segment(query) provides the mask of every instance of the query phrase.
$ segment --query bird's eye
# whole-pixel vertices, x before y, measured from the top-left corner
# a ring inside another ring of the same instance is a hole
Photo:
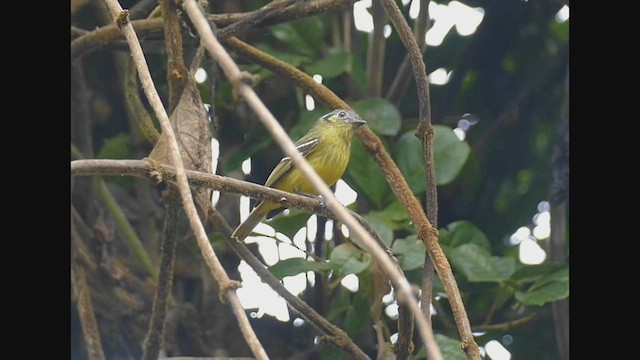
[[[346,112],[344,111],[340,111],[338,114],[339,117],[341,118],[345,118],[346,116]]]

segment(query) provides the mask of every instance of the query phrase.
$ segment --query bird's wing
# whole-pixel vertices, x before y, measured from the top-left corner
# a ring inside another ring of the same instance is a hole
[[[274,169],[266,181],[264,186],[272,186],[278,181],[286,174],[292,169],[292,162],[290,156],[285,156]],[[320,141],[320,140],[317,136],[307,137],[305,136],[296,143],[296,148],[305,158],[312,152],[316,149]]]

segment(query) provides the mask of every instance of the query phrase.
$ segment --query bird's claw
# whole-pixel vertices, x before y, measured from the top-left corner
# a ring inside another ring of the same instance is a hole
[[[319,203],[314,210],[314,213],[318,213],[324,211],[326,207],[323,199],[322,196],[318,195],[311,194],[302,192],[297,192],[298,194],[309,197],[313,198],[319,201]]]

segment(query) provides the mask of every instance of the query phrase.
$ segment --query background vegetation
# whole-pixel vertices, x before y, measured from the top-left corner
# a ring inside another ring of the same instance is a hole
[[[446,85],[430,85],[431,119],[436,131],[434,147],[439,212],[432,223],[438,225],[440,243],[453,269],[478,345],[497,339],[517,359],[568,359],[568,196],[568,23],[554,20],[563,1],[463,0],[466,5],[484,9],[483,22],[471,36],[461,36],[453,28],[440,46],[428,47],[424,54],[428,74],[440,67],[452,72]],[[177,235],[175,262],[163,335],[165,356],[252,356],[227,303],[220,302],[217,285],[211,277],[182,212],[170,210],[167,184],[133,177],[73,177],[71,190],[72,260],[71,345],[73,359],[141,359],[156,291],[162,239],[170,216]],[[403,64],[407,52],[394,30],[388,38],[354,29],[351,1],[322,1],[329,6],[301,18],[268,16],[256,24],[242,24],[235,36],[311,75],[321,74],[323,84],[352,106],[382,140],[416,196],[427,206],[423,149],[415,135],[419,113],[416,88],[410,68]],[[154,147],[153,132],[141,130],[140,117],[147,117],[160,129],[132,73],[128,46],[119,35],[112,38],[99,31],[115,28],[104,2],[96,0],[72,0],[71,130],[72,159],[144,159]],[[307,271],[316,271],[316,283],[299,296],[320,314],[345,331],[364,352],[372,358],[379,354],[371,309],[377,295],[371,258],[334,226],[331,241],[323,242],[325,218],[318,218],[319,233],[308,255],[328,260],[328,266],[296,261],[280,262],[270,269],[279,278]],[[211,133],[219,142],[220,156],[216,174],[242,179],[241,163],[251,156],[253,169],[246,180],[261,184],[283,154],[247,105],[234,94],[232,85],[207,55],[201,63],[209,78],[197,86],[203,102],[211,105]],[[349,167],[343,178],[359,195],[352,207],[376,229],[394,253],[408,280],[420,287],[426,250],[375,161],[356,138]],[[306,111],[305,92],[290,79],[266,69],[223,42],[241,68],[257,76],[254,90],[294,140],[303,135],[317,117],[329,110],[317,101],[315,110]],[[313,342],[319,332],[307,322],[299,328],[266,315],[250,322],[270,358],[349,358],[348,354],[325,342]],[[131,19],[151,19],[137,29],[155,84],[168,110],[175,108],[164,36],[156,1],[121,1],[122,7],[130,10]],[[519,227],[530,226],[541,201],[548,201],[552,220],[551,237],[537,242],[548,252],[544,263],[529,266],[519,261],[519,247],[508,240]],[[467,358],[458,345],[459,338],[443,288],[435,278],[433,329],[445,359]],[[263,8],[269,1],[213,1],[205,6],[207,14],[231,14],[210,19],[221,32],[248,12]],[[222,239],[224,231],[209,222],[206,228],[217,256],[232,279],[240,280],[238,254]],[[193,25],[180,9],[179,18],[186,66],[195,58],[198,41]],[[238,193],[222,192],[216,206],[228,224],[238,224]],[[310,214],[295,211],[287,218],[279,218],[271,223],[280,233],[293,236]],[[396,1],[417,34],[424,33],[431,22],[409,17],[410,2]],[[358,274],[360,289],[354,293],[336,284],[348,273]],[[378,30],[389,22],[375,0],[371,11]],[[396,320],[383,316],[386,339],[398,330]],[[463,142],[451,130],[462,125],[461,120],[470,123]],[[91,332],[85,322],[88,310],[93,313],[97,327]],[[416,336],[413,358],[424,358],[420,339]],[[102,354],[93,351],[97,338]]]

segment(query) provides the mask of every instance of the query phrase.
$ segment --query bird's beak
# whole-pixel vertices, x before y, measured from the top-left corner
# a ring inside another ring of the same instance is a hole
[[[358,117],[358,118],[351,120],[351,124],[355,127],[357,127],[363,125],[367,123],[366,121]]]

